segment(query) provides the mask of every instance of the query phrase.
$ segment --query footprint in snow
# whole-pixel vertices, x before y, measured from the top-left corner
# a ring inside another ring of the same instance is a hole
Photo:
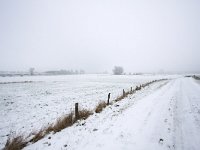
[[[161,137],[159,140],[160,145],[161,143],[162,145],[164,141]]]

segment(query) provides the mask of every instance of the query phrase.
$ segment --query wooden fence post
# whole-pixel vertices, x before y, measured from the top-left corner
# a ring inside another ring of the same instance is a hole
[[[123,88],[123,97],[125,97],[125,90]]]
[[[107,105],[109,105],[110,95],[112,93],[109,93],[108,96]]]
[[[131,88],[131,94],[132,92],[132,86]]]
[[[78,120],[79,118],[78,103],[75,103],[75,120]]]

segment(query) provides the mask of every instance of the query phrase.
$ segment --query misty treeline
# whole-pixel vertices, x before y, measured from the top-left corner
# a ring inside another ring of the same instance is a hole
[[[80,71],[76,70],[60,70],[56,71],[55,70],[51,71],[46,71],[45,74],[59,75],[67,75],[80,74],[85,74],[85,71],[83,70],[78,70]]]

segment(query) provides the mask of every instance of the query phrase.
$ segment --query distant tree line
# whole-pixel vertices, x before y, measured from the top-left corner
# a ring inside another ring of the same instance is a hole
[[[52,75],[68,75],[81,74],[85,74],[85,71],[83,70],[78,70],[80,71],[76,70],[60,70],[56,71],[46,71],[45,74]]]

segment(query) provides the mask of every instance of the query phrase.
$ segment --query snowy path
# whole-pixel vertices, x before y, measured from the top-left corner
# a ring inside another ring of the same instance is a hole
[[[111,149],[124,150],[147,150],[145,149],[154,150],[166,149],[187,150],[198,150],[200,146],[200,86],[193,78],[180,78],[168,82],[164,82],[155,84],[151,87],[143,90],[143,92],[139,92],[127,98],[111,107],[106,108],[101,114],[96,114],[89,118],[86,122],[82,121],[77,125],[64,130],[54,135],[50,135],[51,139],[46,138],[36,143],[25,148],[26,149],[74,149],[86,150],[103,149],[107,150]]]

